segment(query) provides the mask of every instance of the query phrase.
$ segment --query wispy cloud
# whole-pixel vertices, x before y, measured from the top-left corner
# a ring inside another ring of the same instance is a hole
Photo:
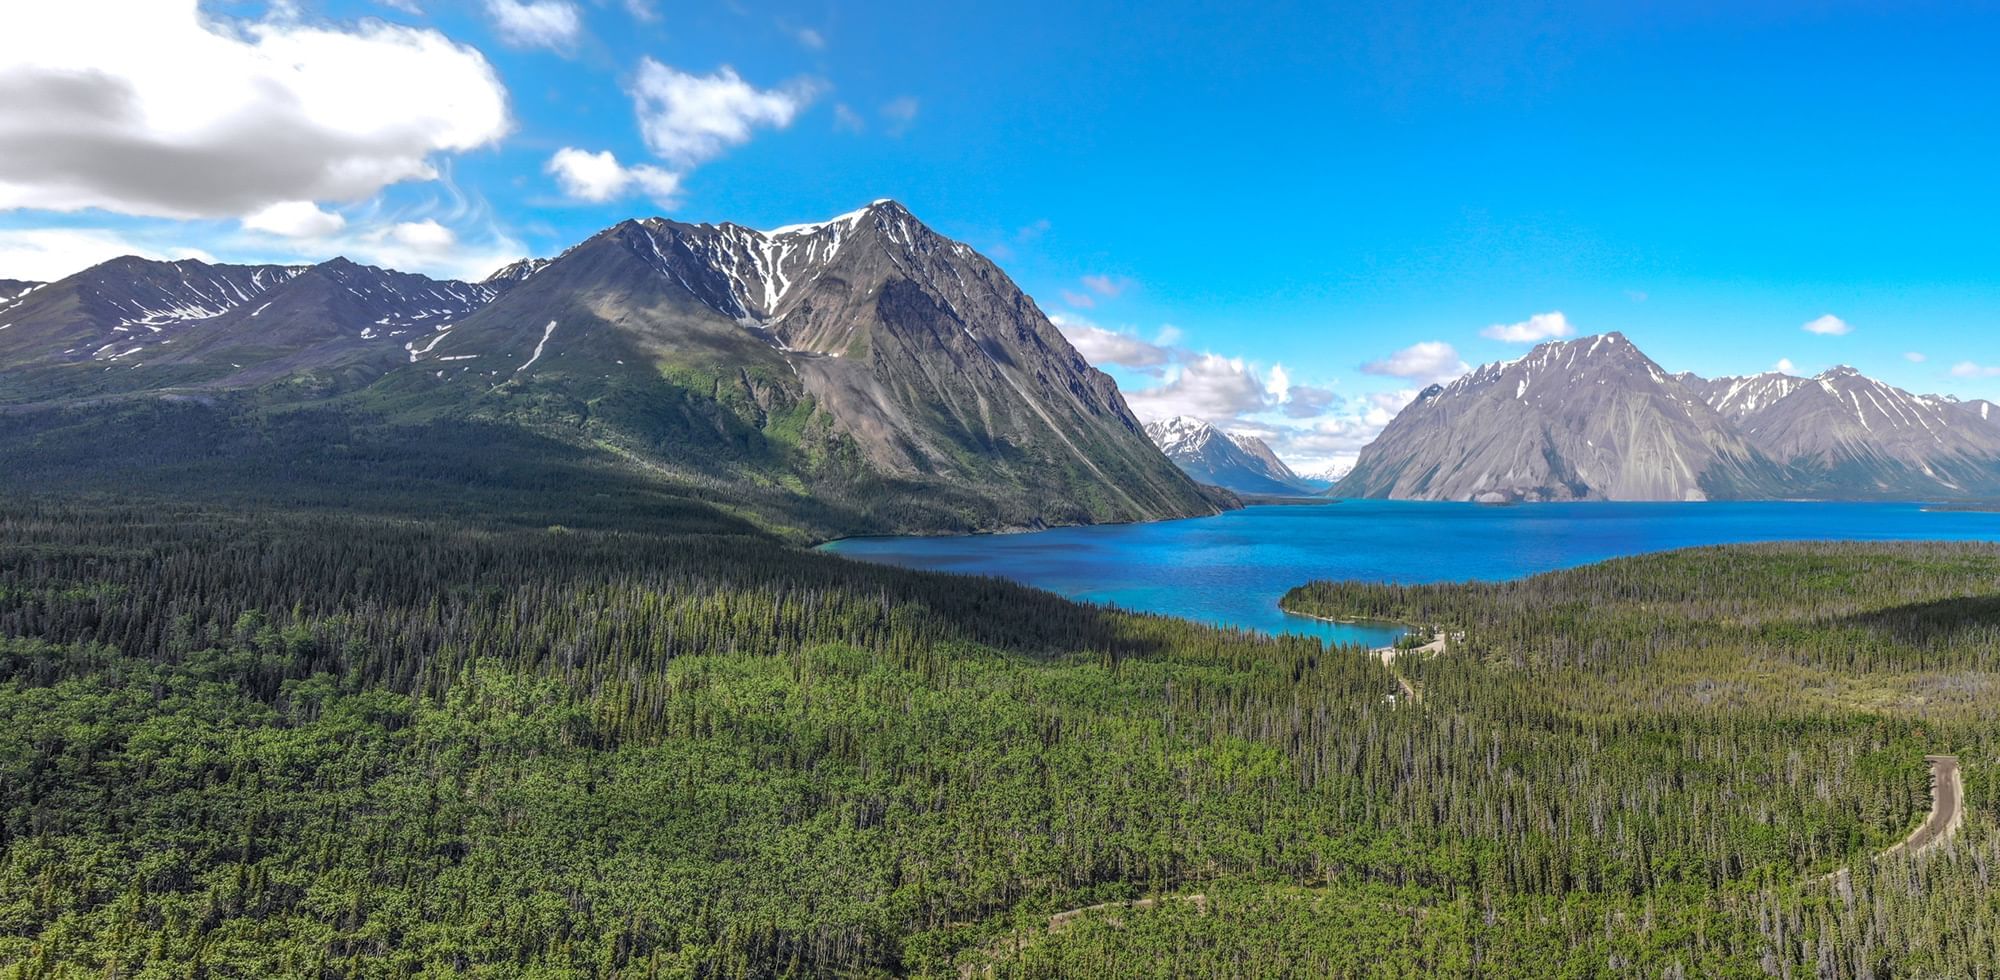
[[[1950,373],[1953,377],[1968,379],[2000,377],[2000,365],[1982,365],[1968,360],[1959,362],[1951,368]]]
[[[572,49],[582,35],[582,19],[576,6],[566,0],[486,0],[486,9],[498,35],[504,43],[519,47],[538,47],[561,51]]]
[[[1116,298],[1126,291],[1132,284],[1131,280],[1123,277],[1116,277],[1105,275],[1085,275],[1081,277],[1081,282],[1094,293],[1109,298]]]
[[[1117,298],[1133,286],[1133,281],[1127,278],[1098,274],[1089,274],[1080,277],[1078,281],[1084,287],[1082,291],[1064,288],[1059,292],[1065,303],[1073,308],[1084,309],[1096,308],[1099,298],[1108,299]],[[1048,222],[1043,221],[1018,232],[1017,239],[1027,241],[1039,236],[1048,227]]]
[[[902,137],[914,126],[921,109],[920,101],[914,96],[904,95],[891,100],[883,105],[879,111],[885,123],[885,130],[891,137]]]

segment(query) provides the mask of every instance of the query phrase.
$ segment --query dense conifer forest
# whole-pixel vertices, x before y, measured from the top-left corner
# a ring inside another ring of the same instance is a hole
[[[2000,653],[2000,546],[1960,544],[1783,545],[1706,549],[1635,558],[1504,584],[1420,588],[1315,582],[1285,598],[1296,611],[1393,619],[1446,631],[1446,651],[1392,658],[1080,605],[1000,581],[904,572],[813,553],[690,502],[672,521],[547,524],[327,510],[18,500],[0,507],[0,975],[20,977],[1325,976],[1990,977],[2000,959],[1994,658]],[[1929,810],[1927,752],[1963,759],[1968,808],[1962,831],[1936,850],[1874,861]]]

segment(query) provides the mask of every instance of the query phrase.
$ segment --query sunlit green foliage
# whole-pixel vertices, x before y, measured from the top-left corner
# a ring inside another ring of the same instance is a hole
[[[1448,625],[1466,636],[1440,656],[1399,658],[1425,700],[1400,704],[1394,677],[1374,656],[1081,606],[998,581],[908,573],[797,550],[760,534],[471,525],[339,516],[16,505],[0,513],[0,976],[743,976],[994,975],[1970,976],[2000,956],[1989,870],[2000,857],[1991,639],[2000,551],[1986,546],[1773,546],[1658,555],[1507,585],[1411,589],[1317,584],[1289,598],[1297,608]],[[1865,859],[1911,829],[1928,805],[1924,752],[1962,755],[1972,814],[1944,852],[1875,867]],[[1851,893],[1819,879],[1842,864],[1856,867]],[[1053,912],[1113,903],[1049,929]]]

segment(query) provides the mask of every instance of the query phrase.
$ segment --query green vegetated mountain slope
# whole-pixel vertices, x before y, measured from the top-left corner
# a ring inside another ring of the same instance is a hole
[[[697,533],[503,528],[354,517],[17,504],[0,511],[0,964],[23,976],[1482,976],[1968,976],[1996,959],[1995,706],[2000,550],[1991,545],[1765,545],[1668,553],[1503,584],[1413,588],[1321,583],[1287,599],[1298,610],[1399,617],[1464,632],[1441,656],[1378,658],[1084,606],[1000,582],[904,572],[801,551],[717,518]],[[1965,762],[1968,815],[1953,843],[1915,859],[1866,860],[1917,825],[1928,801],[1923,754],[1950,750]],[[1422,687],[1421,702],[1393,699],[1399,674]]]
[[[439,453],[437,469],[478,468],[480,447],[507,454],[555,444],[581,467],[580,486],[612,471],[677,496],[724,504],[767,526],[803,527],[812,535],[898,530],[968,530],[1212,514],[1234,500],[1193,485],[1154,449],[1109,378],[1090,367],[1003,272],[967,247],[936,234],[890,201],[833,220],[769,232],[650,219],[619,224],[549,261],[516,263],[480,284],[436,281],[336,260],[310,267],[241,267],[120,259],[7,301],[0,317],[15,320],[0,338],[0,409],[13,423],[0,448],[34,464],[13,470],[19,488],[69,492],[150,486],[129,459],[91,447],[138,440],[187,477],[175,490],[277,501],[322,493],[320,485],[294,477],[327,447],[293,442],[292,431],[339,430],[342,448],[381,461]],[[213,477],[201,488],[194,459]]]

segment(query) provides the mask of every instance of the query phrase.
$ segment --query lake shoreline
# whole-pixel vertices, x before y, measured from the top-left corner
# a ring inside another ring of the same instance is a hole
[[[1379,501],[1341,498],[1338,506],[1254,505],[1212,516],[1116,525],[1087,525],[1008,534],[848,538],[820,547],[842,557],[924,570],[1000,577],[1071,598],[1222,626],[1376,647],[1391,644],[1412,625],[1329,619],[1284,609],[1282,599],[1291,589],[1314,580],[1350,580],[1403,585],[1507,580],[1627,556],[1708,545],[1799,540],[2000,540],[2000,512],[1936,509],[1936,502],[1549,502],[1530,507],[1494,507],[1465,502]]]

